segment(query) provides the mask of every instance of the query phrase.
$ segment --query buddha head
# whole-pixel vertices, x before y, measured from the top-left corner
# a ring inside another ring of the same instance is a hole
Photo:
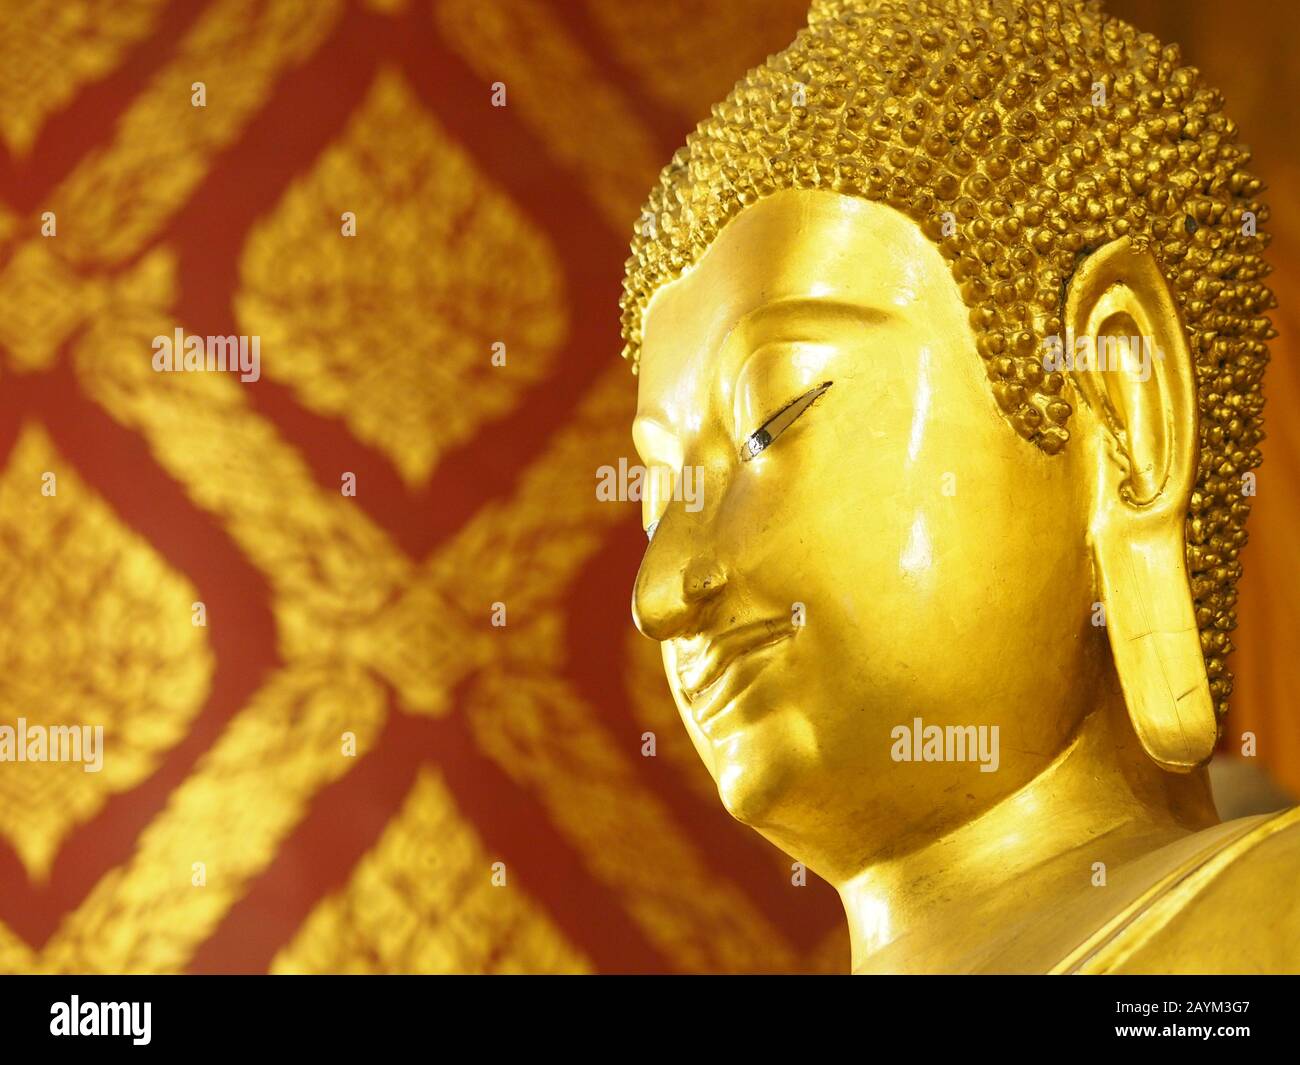
[[[821,0],[793,44],[747,75],[672,157],[637,224],[622,298],[626,353],[639,377],[634,443],[653,476],[642,504],[649,541],[633,593],[633,617],[644,634],[661,643],[667,677],[685,726],[731,813],[829,876],[970,819],[1047,771],[1098,707],[1115,703],[1156,792],[1200,787],[1232,685],[1225,663],[1261,428],[1261,379],[1270,335],[1260,186],[1217,94],[1169,48],[1087,3],[1045,0]],[[951,733],[997,727],[997,758],[901,760],[898,728],[925,724]],[[688,468],[702,479],[702,504],[689,511],[669,490]]]

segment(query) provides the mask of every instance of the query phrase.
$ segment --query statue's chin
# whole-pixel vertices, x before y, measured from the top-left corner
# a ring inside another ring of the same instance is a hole
[[[717,783],[718,793],[724,807],[733,818],[759,831],[778,821],[783,798],[788,795],[792,785],[791,774],[767,759],[730,757],[719,759]]]

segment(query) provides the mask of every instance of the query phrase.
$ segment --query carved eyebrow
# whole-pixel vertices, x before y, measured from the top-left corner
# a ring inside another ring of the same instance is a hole
[[[800,296],[775,300],[758,307],[744,315],[729,332],[727,339],[733,334],[748,336],[764,330],[773,318],[780,324],[795,313],[820,323],[862,326],[872,326],[887,322],[895,317],[895,313],[888,308],[824,297],[814,298]],[[753,348],[759,345],[751,340],[747,346]]]
[[[784,407],[770,418],[745,441],[740,454],[741,461],[748,461],[761,452],[768,446],[824,393],[830,388],[833,382],[827,381],[805,393]]]

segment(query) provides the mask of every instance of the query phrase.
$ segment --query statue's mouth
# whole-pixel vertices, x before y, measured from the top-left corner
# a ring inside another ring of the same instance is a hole
[[[752,653],[792,636],[795,630],[790,620],[783,617],[746,624],[709,639],[694,641],[679,641],[676,668],[679,684],[686,699],[695,710],[697,704],[712,703],[725,678],[739,662]]]

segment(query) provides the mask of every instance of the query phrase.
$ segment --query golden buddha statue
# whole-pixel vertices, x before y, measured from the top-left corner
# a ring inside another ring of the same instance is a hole
[[[1169,48],[1087,3],[1037,0],[820,0],[792,45],[744,78],[673,156],[637,225],[623,298],[626,353],[640,377],[634,443],[650,471],[643,507],[649,540],[632,604],[639,629],[658,642],[680,715],[729,812],[832,883],[843,897],[856,972],[1262,972],[1300,969],[1300,820],[1295,811],[1220,823],[1205,774],[1232,686],[1226,661],[1259,439],[1269,322],[1260,185],[1217,94]],[[702,504],[689,512],[667,489],[688,468],[702,477]]]

